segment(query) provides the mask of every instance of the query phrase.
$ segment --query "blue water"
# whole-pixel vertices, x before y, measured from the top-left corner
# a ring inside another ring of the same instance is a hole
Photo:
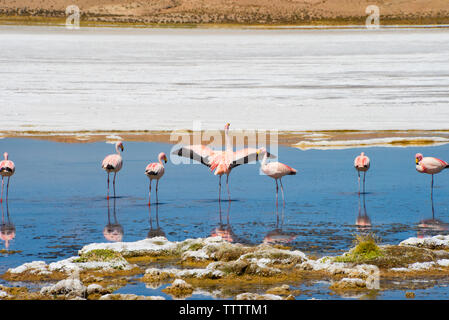
[[[367,194],[359,198],[356,172],[352,165],[354,157],[360,153],[361,149],[303,151],[286,147],[279,147],[279,160],[297,169],[299,174],[283,178],[286,197],[286,209],[276,212],[274,180],[259,174],[259,165],[246,165],[235,168],[230,176],[231,202],[221,202],[221,216],[218,200],[218,177],[211,174],[206,166],[167,163],[165,174],[159,184],[159,205],[148,206],[148,180],[144,174],[145,164],[155,161],[159,152],[169,153],[173,145],[157,143],[125,142],[124,165],[117,178],[117,196],[114,215],[114,201],[110,199],[109,222],[119,224],[123,229],[123,241],[134,241],[146,238],[148,234],[164,234],[171,241],[210,236],[218,227],[230,231],[234,242],[260,244],[269,233],[284,234],[294,248],[317,255],[335,254],[349,249],[355,233],[370,231],[381,237],[382,243],[395,244],[411,236],[433,234],[419,227],[421,220],[432,218],[430,195],[430,176],[416,172],[414,156],[417,152],[449,160],[449,146],[410,148],[391,148],[375,147],[362,149],[372,160],[366,179]],[[114,145],[103,143],[62,143],[29,139],[8,138],[0,140],[0,152],[8,151],[16,166],[16,173],[11,179],[8,207],[10,221],[16,227],[16,235],[9,246],[9,250],[20,250],[20,253],[0,255],[0,273],[11,267],[35,260],[53,261],[75,255],[82,246],[94,242],[106,242],[102,231],[108,223],[108,202],[106,198],[106,174],[99,166],[105,155],[114,152]],[[435,176],[434,202],[435,218],[449,224],[449,179],[447,171]],[[372,227],[363,231],[355,225],[360,206],[363,215],[363,199]],[[4,202],[2,208],[5,221],[7,208]],[[226,198],[224,179],[222,197]],[[444,230],[432,233],[448,233]]]

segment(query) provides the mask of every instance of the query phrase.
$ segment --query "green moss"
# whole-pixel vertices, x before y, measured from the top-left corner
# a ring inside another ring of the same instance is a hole
[[[119,259],[123,259],[122,255],[119,253],[115,251],[106,249],[95,249],[83,254],[78,258],[72,261],[78,263],[93,261],[99,261],[104,262],[111,261]]]
[[[334,258],[334,262],[360,262],[369,261],[377,258],[383,256],[382,250],[380,248],[377,243],[379,240],[375,235],[370,233],[365,235],[356,235],[354,242],[356,243],[356,246],[348,253],[342,256]]]
[[[199,243],[194,243],[190,245],[188,249],[190,251],[197,251],[203,248],[203,244]]]

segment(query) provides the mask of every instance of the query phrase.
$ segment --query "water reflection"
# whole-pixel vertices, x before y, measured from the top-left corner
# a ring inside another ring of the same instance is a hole
[[[275,229],[267,233],[263,240],[263,243],[271,244],[282,243],[284,244],[292,242],[297,236],[295,233],[291,232],[287,232],[283,230],[284,221],[285,213],[285,208],[286,207],[282,206],[281,217],[279,217],[279,213],[278,206],[276,206],[276,224]]]
[[[433,236],[442,233],[442,231],[448,231],[449,229],[449,224],[435,218],[435,210],[433,198],[433,196],[431,193],[431,205],[432,217],[428,219],[422,219],[418,225],[417,237],[421,238]]]
[[[358,215],[356,221],[356,225],[358,230],[360,231],[367,230],[371,228],[371,221],[367,213],[366,207],[365,194],[366,193],[362,193],[363,203],[363,207],[362,204],[361,196],[359,193],[358,198]]]
[[[8,249],[9,247],[9,241],[13,240],[15,238],[16,234],[16,229],[10,218],[8,202],[8,198],[7,197],[5,202],[6,208],[6,218],[5,220],[5,215],[3,203],[1,206],[2,214],[2,221],[0,227],[0,238],[1,240],[5,241],[5,248]]]
[[[222,218],[222,212],[221,201],[218,201],[219,205],[219,219],[220,221],[218,226],[212,231],[211,236],[218,236],[222,237],[222,239],[228,242],[233,242],[236,240],[236,236],[232,230],[230,223],[230,213],[231,201],[227,201],[228,205],[226,217],[226,224],[223,223]]]
[[[157,201],[155,205],[150,205],[148,206],[149,210],[149,216],[150,230],[148,231],[147,238],[162,237],[166,237],[165,233],[159,225],[158,209],[159,205]],[[152,207],[155,207],[156,214],[155,216],[156,228],[153,227],[153,221],[151,213]]]
[[[117,220],[116,213],[116,200],[114,196],[113,201],[113,223],[111,223],[110,202],[109,198],[108,201],[108,224],[104,227],[103,232],[103,234],[106,240],[114,242],[118,242],[122,241],[124,233],[122,225],[119,224]]]

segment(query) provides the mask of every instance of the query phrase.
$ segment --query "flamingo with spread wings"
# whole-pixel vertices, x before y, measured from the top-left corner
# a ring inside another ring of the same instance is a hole
[[[229,188],[229,175],[232,169],[240,165],[249,163],[258,160],[259,154],[258,156],[259,149],[253,148],[246,148],[233,152],[232,144],[229,138],[229,130],[230,124],[228,123],[224,126],[225,135],[226,151],[216,151],[204,145],[193,145],[185,146],[172,152],[172,154],[192,159],[197,161],[209,167],[214,174],[219,176],[219,202],[221,199],[221,179],[222,175],[226,174],[226,184],[229,202],[231,200]],[[274,158],[274,155],[268,154],[268,156]]]

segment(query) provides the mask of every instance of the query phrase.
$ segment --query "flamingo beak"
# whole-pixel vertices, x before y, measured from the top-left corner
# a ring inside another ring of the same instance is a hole
[[[167,163],[167,157],[164,157],[164,162]]]
[[[416,164],[420,163],[419,162],[418,158],[415,159]]]
[[[124,150],[124,146],[122,144],[121,147],[122,153]]]

